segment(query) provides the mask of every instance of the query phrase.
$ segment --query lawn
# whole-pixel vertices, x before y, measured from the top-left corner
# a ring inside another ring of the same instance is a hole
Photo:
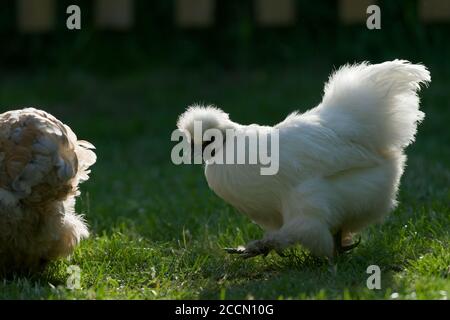
[[[0,281],[0,299],[199,299],[305,299],[446,299],[450,294],[450,131],[448,125],[450,118],[450,75],[435,65],[431,65],[432,85],[421,93],[422,108],[428,115],[419,130],[416,143],[408,148],[408,166],[403,177],[399,196],[400,206],[380,225],[373,226],[362,232],[362,244],[351,253],[340,257],[337,262],[337,273],[331,273],[326,262],[312,257],[300,248],[293,248],[285,259],[274,254],[247,260],[227,255],[221,248],[240,245],[262,236],[260,228],[214,195],[207,186],[201,166],[176,166],[171,163],[170,152],[174,143],[169,140],[177,118],[187,105],[194,102],[216,103],[230,113],[233,120],[244,123],[263,123],[272,125],[280,121],[293,110],[304,110],[317,104],[321,98],[323,84],[333,65],[309,65],[303,68],[283,68],[234,72],[216,69],[186,70],[165,69],[139,72],[112,77],[79,72],[64,72],[9,74],[0,74],[0,103],[2,110],[30,105],[40,107],[54,114],[72,127],[79,137],[90,141],[97,146],[98,162],[93,168],[91,179],[82,186],[82,195],[78,202],[79,211],[85,213],[92,232],[90,239],[83,242],[70,259],[53,262],[43,274]],[[367,267],[374,264],[381,267],[381,290],[370,290],[366,287]],[[66,289],[67,268],[72,264],[81,268],[81,290]]]

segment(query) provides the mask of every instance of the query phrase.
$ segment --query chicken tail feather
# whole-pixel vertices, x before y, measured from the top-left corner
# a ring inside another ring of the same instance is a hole
[[[417,94],[423,84],[427,85],[431,80],[430,73],[424,65],[411,63],[405,60],[396,60],[374,65],[367,63],[345,66],[333,73],[325,87],[322,103],[317,108],[321,116],[336,133],[355,142],[376,150],[401,150],[414,141],[418,123],[423,120],[425,114],[419,110],[419,98]]]

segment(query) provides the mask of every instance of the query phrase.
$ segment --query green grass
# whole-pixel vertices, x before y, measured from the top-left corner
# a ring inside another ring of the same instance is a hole
[[[288,259],[274,255],[245,260],[225,254],[220,248],[239,245],[262,236],[262,230],[208,190],[201,166],[175,166],[170,162],[171,136],[178,116],[189,103],[202,101],[214,103],[224,108],[237,122],[274,124],[296,109],[304,110],[320,102],[323,83],[332,67],[326,64],[320,67],[310,66],[303,69],[263,70],[225,73],[219,70],[162,70],[109,78],[81,73],[40,75],[0,75],[0,104],[4,109],[28,105],[39,106],[53,113],[71,126],[80,137],[95,143],[99,157],[89,181],[83,185],[77,208],[86,215],[92,230],[92,237],[81,244],[70,259],[53,262],[43,274],[0,281],[0,298],[5,299],[116,299],[250,298],[362,299],[444,299],[450,294],[450,192],[450,133],[447,125],[450,120],[450,77],[435,65],[430,65],[433,78],[432,85],[421,94],[426,120],[420,127],[417,142],[408,149],[409,160],[399,195],[400,206],[380,225],[373,226],[362,232],[362,244],[351,253],[339,258],[337,274],[330,273],[326,263],[297,248],[291,250]],[[382,271],[382,290],[370,290],[366,288],[367,267],[373,264],[379,265]],[[68,290],[65,285],[68,275],[66,270],[69,265],[78,265],[81,269],[81,290]]]

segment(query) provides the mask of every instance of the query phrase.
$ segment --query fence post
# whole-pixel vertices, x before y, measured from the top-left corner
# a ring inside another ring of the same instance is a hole
[[[255,13],[256,19],[259,24],[263,26],[289,26],[295,23],[296,17],[296,6],[294,0],[255,0],[254,4],[255,6]]]
[[[95,25],[100,28],[117,30],[124,31],[128,30],[133,26],[134,20],[134,4],[133,0],[96,0],[95,7]]]
[[[24,33],[40,33],[50,31],[54,27],[55,21],[55,0],[17,0],[17,21],[19,30]]]
[[[206,27],[211,26],[214,22],[215,0],[176,0],[175,5],[175,21],[177,26],[190,28],[191,27]]]
[[[367,7],[373,4],[375,4],[378,2],[375,0],[339,0],[339,15],[340,21],[346,24],[357,24],[365,22],[367,18]]]
[[[421,20],[428,23],[439,22],[450,22],[450,0],[420,0],[418,4],[419,6],[419,16]]]

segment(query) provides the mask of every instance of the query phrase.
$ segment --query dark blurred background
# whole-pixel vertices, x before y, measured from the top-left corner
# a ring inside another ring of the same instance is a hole
[[[191,103],[200,102],[218,104],[237,122],[274,125],[296,109],[302,111],[319,103],[324,83],[332,70],[343,64],[367,60],[373,63],[399,58],[423,63],[430,69],[432,77],[431,87],[421,93],[422,108],[428,115],[418,134],[430,138],[418,139],[421,154],[436,155],[436,159],[450,156],[441,146],[450,140],[450,130],[446,130],[450,112],[450,0],[324,0],[316,1],[294,0],[2,0],[0,15],[0,112],[27,106],[42,108],[74,127],[79,136],[91,140],[98,146],[100,155],[112,157],[113,152],[119,165],[126,158],[128,165],[138,161],[137,170],[151,162],[158,166],[165,165],[173,166],[170,161],[170,134],[175,127],[177,116]],[[67,7],[75,3],[81,9],[81,30],[70,30],[66,27]],[[381,29],[369,30],[366,25],[368,7],[374,3],[381,9]],[[102,171],[101,161],[96,170]]]
[[[430,64],[439,63],[439,71],[450,71],[450,0],[407,0],[403,1],[331,0],[310,1],[302,0],[105,0],[2,0],[0,18],[1,42],[0,61],[2,69],[24,70],[51,69],[65,70],[74,68],[104,73],[118,73],[135,69],[169,67],[209,67],[228,70],[235,69],[277,67],[288,65],[332,64],[339,65],[343,63],[364,60],[380,61],[395,58],[403,58]],[[81,30],[67,30],[66,25],[66,8],[72,4],[80,5],[82,18]],[[366,7],[372,3],[381,7],[381,30],[367,30],[366,25]]]

